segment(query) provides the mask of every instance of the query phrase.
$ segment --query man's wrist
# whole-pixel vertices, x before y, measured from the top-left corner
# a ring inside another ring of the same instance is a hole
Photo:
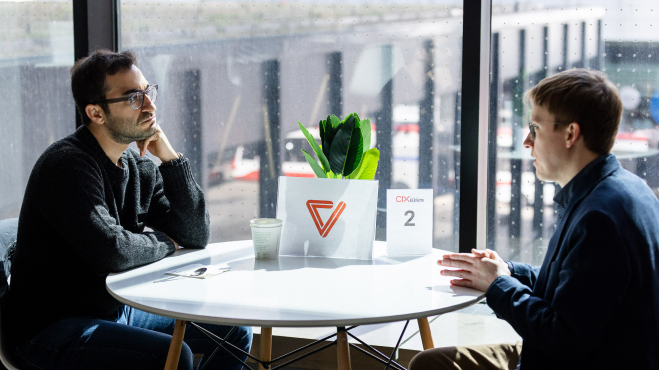
[[[165,157],[159,158],[163,164],[166,163],[168,163],[178,159],[183,155],[179,152],[180,153],[174,153],[173,155],[169,155]]]

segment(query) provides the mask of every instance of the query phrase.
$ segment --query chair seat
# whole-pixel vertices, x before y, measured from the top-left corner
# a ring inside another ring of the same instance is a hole
[[[16,363],[12,358],[12,352],[7,346],[7,342],[4,327],[4,318],[2,314],[6,298],[0,295],[0,360],[6,369],[11,370],[18,370]],[[13,244],[16,239],[18,220],[17,218],[0,220],[0,258],[5,256],[6,249],[9,245]],[[8,293],[9,285],[7,280],[8,270],[5,276],[5,264],[0,260],[0,294]]]

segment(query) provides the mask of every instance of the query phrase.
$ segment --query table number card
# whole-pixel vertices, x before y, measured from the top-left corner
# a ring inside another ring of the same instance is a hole
[[[387,246],[388,256],[417,255],[424,255],[432,253],[433,229],[433,189],[387,189]]]

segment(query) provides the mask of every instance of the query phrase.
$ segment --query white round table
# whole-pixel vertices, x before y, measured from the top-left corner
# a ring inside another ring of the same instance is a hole
[[[426,317],[464,308],[483,299],[484,292],[450,286],[450,278],[439,275],[442,268],[435,263],[441,256],[449,252],[434,249],[431,255],[411,257],[387,257],[385,242],[374,242],[373,260],[352,260],[325,258],[282,256],[273,261],[255,261],[251,240],[211,244],[204,250],[181,250],[155,263],[120,273],[109,275],[106,280],[107,290],[120,302],[147,312],[178,319],[176,329],[185,328],[185,321],[219,324],[262,327],[261,360],[270,361],[271,327],[336,327],[342,329],[338,331],[339,368],[350,368],[345,326],[382,323],[418,319],[425,348],[433,348]],[[207,279],[173,278],[163,273],[193,263],[206,265],[225,264],[231,267],[230,271]],[[184,333],[175,331],[169,357],[176,356],[169,364],[175,368],[178,361],[176,346],[179,350]]]

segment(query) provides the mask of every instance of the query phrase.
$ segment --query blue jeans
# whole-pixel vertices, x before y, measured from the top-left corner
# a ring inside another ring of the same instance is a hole
[[[155,369],[162,370],[164,367],[176,319],[165,318],[126,306],[117,313],[117,317],[104,319],[83,317],[63,319],[43,330],[28,342],[14,348],[14,353],[21,369],[138,369],[142,370]],[[217,346],[197,329],[188,324],[186,328],[178,369],[193,369],[193,354],[204,354],[201,364],[205,363]],[[224,350],[220,349],[204,369],[241,369],[242,365]],[[227,340],[246,352],[250,351],[252,339],[252,327],[237,327]],[[199,325],[224,339],[232,327],[206,324]],[[244,362],[247,356],[232,350]]]

